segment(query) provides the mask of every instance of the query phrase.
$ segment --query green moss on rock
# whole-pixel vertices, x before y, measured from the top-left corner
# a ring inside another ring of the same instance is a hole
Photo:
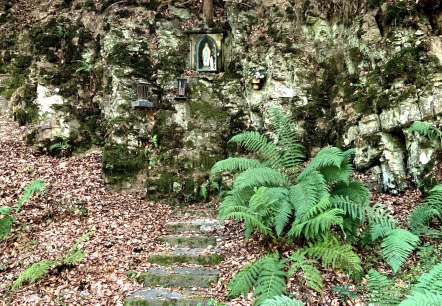
[[[107,178],[110,183],[118,183],[127,181],[135,177],[139,171],[143,169],[145,165],[144,156],[142,150],[133,149],[129,149],[126,145],[117,144],[106,145],[103,151],[102,169]]]

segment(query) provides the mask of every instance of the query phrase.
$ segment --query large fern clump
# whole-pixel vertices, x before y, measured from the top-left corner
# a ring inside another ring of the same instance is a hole
[[[230,173],[234,180],[230,189],[226,192],[220,205],[219,214],[221,221],[231,219],[244,223],[246,240],[254,231],[270,239],[279,247],[296,242],[304,243],[302,254],[306,260],[317,260],[324,266],[343,271],[357,278],[363,275],[360,259],[350,243],[360,236],[360,227],[367,225],[365,235],[370,243],[381,241],[382,255],[396,274],[416,247],[420,240],[416,234],[398,227],[396,220],[379,203],[370,208],[369,191],[360,181],[353,179],[353,168],[350,161],[355,150],[351,149],[344,151],[336,147],[328,147],[321,149],[306,165],[302,146],[298,143],[296,126],[289,117],[272,108],[270,115],[272,138],[255,131],[246,131],[235,136],[228,142],[241,146],[250,153],[247,157],[230,157],[215,164],[211,171],[211,180],[216,181],[218,173]],[[233,294],[245,294],[252,290],[257,297],[258,304],[269,296],[256,289],[258,282],[251,275],[258,277],[259,273],[255,268],[263,263],[259,261],[253,265],[245,267],[232,282]],[[307,285],[316,290],[322,287],[318,281],[301,268],[307,278]],[[274,297],[278,294],[275,290]],[[243,282],[238,283],[241,278]]]
[[[215,164],[211,172],[212,179],[219,172],[227,171],[236,174],[232,188],[220,205],[220,220],[231,219],[244,222],[246,238],[256,230],[280,243],[301,239],[313,240],[330,233],[335,229],[343,233],[356,230],[348,228],[349,220],[358,224],[363,222],[369,203],[369,192],[361,183],[350,178],[353,171],[350,160],[354,150],[343,151],[335,147],[324,148],[314,157],[306,167],[302,167],[304,159],[303,148],[297,141],[296,127],[290,119],[277,110],[271,109],[271,119],[274,136],[272,140],[257,132],[247,131],[233,137],[229,142],[240,145],[255,154],[255,158],[231,157]]]

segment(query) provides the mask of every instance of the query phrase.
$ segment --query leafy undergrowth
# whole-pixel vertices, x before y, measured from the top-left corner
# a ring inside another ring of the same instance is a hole
[[[163,225],[169,217],[170,207],[143,200],[141,193],[118,193],[110,190],[105,186],[101,177],[101,154],[97,152],[90,152],[80,156],[58,159],[46,156],[38,156],[21,140],[25,130],[17,126],[3,114],[0,118],[0,206],[13,206],[22,194],[24,187],[37,178],[44,179],[47,191],[44,196],[35,196],[26,203],[17,215],[11,232],[8,237],[0,242],[0,301],[7,305],[116,305],[121,304],[125,296],[139,288],[139,284],[127,276],[126,272],[145,262],[146,254],[153,252],[159,247],[154,239],[163,233]],[[80,245],[86,256],[84,260],[75,265],[51,269],[48,274],[34,283],[28,284],[15,291],[11,291],[11,285],[28,266],[42,260],[56,260],[68,252],[70,248],[81,235],[91,230],[94,234]]]

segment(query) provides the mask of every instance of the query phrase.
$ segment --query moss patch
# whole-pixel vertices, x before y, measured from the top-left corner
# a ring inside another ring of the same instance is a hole
[[[145,54],[147,50],[147,46],[143,50],[135,52],[130,50],[128,45],[125,43],[117,43],[112,49],[109,55],[108,59],[108,63],[124,67],[129,67],[133,69],[132,76],[136,77],[148,79],[152,76],[152,66],[148,54]]]
[[[119,183],[127,181],[131,179],[136,176],[139,171],[143,169],[145,164],[143,152],[139,150],[130,149],[125,145],[114,144],[105,146],[103,153],[102,169],[107,178],[110,183]]]
[[[199,256],[191,255],[183,255],[161,254],[155,254],[148,257],[147,261],[154,264],[165,265],[165,266],[170,265],[177,263],[185,263],[210,266],[213,265],[217,265],[223,261],[224,257],[220,255],[216,254],[210,255],[197,255]]]

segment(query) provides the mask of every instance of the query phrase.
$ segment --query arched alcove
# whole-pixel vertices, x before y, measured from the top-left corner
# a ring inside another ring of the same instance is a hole
[[[196,55],[196,71],[218,71],[218,60],[219,52],[214,39],[207,35],[203,35],[197,42],[195,48],[196,52],[195,57]]]

